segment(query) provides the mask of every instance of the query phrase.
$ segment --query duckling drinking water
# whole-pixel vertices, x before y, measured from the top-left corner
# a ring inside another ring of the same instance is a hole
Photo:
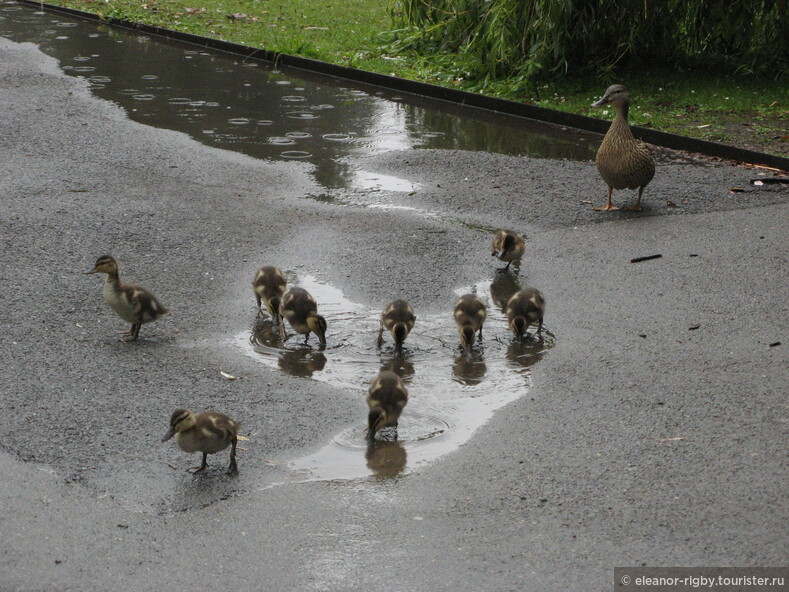
[[[643,190],[653,177],[655,172],[655,162],[649,150],[643,143],[636,140],[632,133],[628,120],[630,97],[624,86],[618,84],[609,87],[603,97],[591,105],[597,107],[612,103],[616,111],[616,116],[603,139],[596,156],[596,165],[599,173],[608,186],[608,203],[594,209],[608,211],[620,209],[612,204],[611,198],[613,189],[638,189],[637,203],[628,209],[639,210]]]
[[[408,392],[401,378],[392,371],[382,371],[372,382],[368,392],[367,401],[369,409],[367,439],[371,441],[375,439],[375,434],[380,430],[387,427],[397,427],[399,418],[408,401]]]
[[[229,473],[237,473],[236,452],[239,424],[224,414],[212,411],[208,411],[198,414],[185,409],[178,409],[173,412],[170,421],[170,427],[162,439],[162,443],[175,436],[176,442],[182,450],[189,453],[202,452],[202,464],[189,470],[195,473],[201,472],[207,468],[207,454],[220,452],[231,445]]]
[[[140,286],[123,283],[119,277],[117,260],[113,256],[106,255],[97,259],[94,268],[85,274],[103,273],[107,275],[103,289],[103,296],[106,303],[123,319],[132,324],[131,329],[123,334],[121,341],[128,342],[137,340],[141,325],[158,319],[169,312],[150,291]]]
[[[460,337],[461,344],[467,354],[470,353],[473,344],[475,340],[475,333],[479,331],[479,339],[482,340],[482,327],[487,315],[485,304],[475,295],[470,293],[462,296],[457,300],[454,310],[454,318]]]
[[[296,332],[305,335],[305,344],[308,340],[310,332],[315,333],[318,337],[321,346],[326,346],[326,339],[325,335],[327,327],[326,319],[317,313],[317,304],[312,296],[305,289],[298,287],[293,287],[286,292],[282,298],[279,309],[280,316],[286,320]],[[280,338],[285,340],[285,332],[284,323],[280,323]]]
[[[259,317],[262,313],[261,302],[264,302],[267,310],[276,324],[279,320],[279,305],[286,288],[287,282],[283,273],[279,268],[271,266],[264,266],[259,269],[252,283],[255,294]]]
[[[377,344],[379,348],[383,343],[383,333],[384,329],[389,330],[395,342],[396,350],[401,350],[404,341],[414,326],[416,318],[413,309],[409,303],[404,300],[399,299],[392,302],[385,307],[381,315],[380,326]]]
[[[530,288],[526,288],[521,290],[511,297],[508,303],[506,312],[510,328],[517,338],[521,339],[531,324],[538,323],[538,327],[537,334],[541,335],[543,320],[545,309],[545,299],[538,289]]]
[[[525,249],[525,242],[523,236],[515,231],[507,230],[498,230],[495,234],[492,243],[492,255],[503,261],[508,262],[504,269],[508,269],[510,265],[513,261],[520,261]]]

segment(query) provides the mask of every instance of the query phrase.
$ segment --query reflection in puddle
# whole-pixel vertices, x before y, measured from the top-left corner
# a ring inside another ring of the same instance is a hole
[[[407,462],[407,452],[400,441],[391,442],[383,441],[377,441],[369,444],[366,451],[365,456],[367,463],[367,468],[378,478],[383,479],[395,477],[403,471]]]
[[[528,393],[530,367],[541,359],[554,343],[553,335],[544,327],[544,340],[527,337],[521,342],[514,341],[502,312],[492,306],[487,293],[497,294],[500,286],[506,283],[506,290],[519,289],[516,277],[507,272],[507,278],[497,274],[496,278],[459,289],[457,293],[475,292],[490,305],[484,339],[467,357],[460,352],[449,301],[445,315],[417,314],[417,321],[400,354],[391,342],[376,348],[380,311],[349,301],[340,290],[311,276],[296,277],[288,273],[289,284],[303,287],[315,297],[320,314],[326,318],[328,325],[326,348],[319,351],[317,344],[304,345],[302,336],[292,334],[282,343],[275,325],[267,316],[257,319],[252,330],[240,333],[232,341],[247,354],[270,367],[301,377],[307,377],[345,389],[359,400],[359,421],[338,434],[321,450],[289,463],[292,470],[306,473],[309,479],[332,480],[370,477],[389,478],[405,473],[453,451],[468,441],[476,430],[487,422],[496,410]],[[409,387],[409,403],[400,418],[397,441],[383,433],[372,445],[365,440],[367,409],[364,401],[370,382],[383,369],[397,373]]]
[[[192,45],[139,34],[60,14],[45,13],[1,0],[0,35],[18,42],[34,42],[45,53],[56,58],[70,74],[86,77],[94,94],[122,106],[135,121],[188,133],[196,141],[263,159],[299,159],[313,163],[315,179],[325,190],[414,191],[410,182],[356,170],[341,161],[391,151],[417,148],[483,151],[534,157],[593,160],[598,137],[524,119],[408,95],[404,97],[390,91],[375,91],[370,87],[297,70],[277,69],[274,65],[207,50],[197,51]],[[293,150],[282,151],[281,146],[293,146]]]

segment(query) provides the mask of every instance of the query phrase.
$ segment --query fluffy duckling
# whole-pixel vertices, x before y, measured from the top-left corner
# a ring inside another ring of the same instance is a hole
[[[94,268],[85,274],[103,273],[107,275],[103,289],[103,296],[106,303],[123,319],[133,325],[128,332],[124,332],[121,341],[130,342],[137,339],[142,324],[156,320],[169,312],[150,291],[140,286],[123,283],[119,277],[117,260],[113,256],[106,255],[97,259]]]
[[[286,292],[282,298],[279,308],[279,315],[288,321],[291,326],[297,333],[305,334],[305,344],[308,340],[310,332],[316,333],[321,346],[326,346],[325,334],[327,327],[326,319],[317,313],[317,305],[313,297],[305,290],[299,287],[293,287]],[[280,337],[285,340],[285,332],[284,323],[280,323]]]
[[[543,320],[545,309],[545,299],[539,290],[532,288],[525,288],[516,293],[508,302],[506,312],[510,328],[517,338],[521,339],[531,324],[538,323],[538,335],[541,335]]]
[[[639,210],[643,190],[653,177],[655,172],[655,161],[649,150],[643,143],[636,140],[632,133],[628,120],[630,97],[624,86],[616,84],[609,87],[602,98],[592,104],[592,108],[610,104],[616,109],[616,116],[599,147],[596,157],[596,165],[599,173],[608,186],[608,203],[594,209],[608,211],[620,209],[612,204],[611,198],[613,189],[638,189],[637,203],[628,209]]]
[[[416,318],[413,309],[409,303],[404,300],[399,299],[388,304],[382,312],[378,337],[378,347],[381,347],[383,340],[383,332],[385,328],[390,332],[395,342],[396,349],[400,350],[406,338],[414,326]]]
[[[283,273],[279,268],[271,266],[264,266],[259,269],[252,283],[255,294],[259,317],[262,313],[261,302],[264,302],[267,310],[276,324],[279,320],[279,305],[286,288],[287,282]]]
[[[498,230],[495,234],[492,243],[492,255],[503,261],[508,262],[504,269],[508,269],[510,265],[513,261],[520,261],[525,249],[525,242],[523,236],[515,231],[507,230]]]
[[[220,452],[231,445],[229,473],[237,473],[236,452],[239,424],[224,414],[212,411],[208,411],[198,414],[185,409],[177,409],[171,416],[169,429],[162,439],[162,443],[175,436],[176,442],[182,450],[189,453],[202,452],[202,464],[189,470],[195,473],[201,472],[207,468],[207,454]]]
[[[367,401],[369,407],[367,440],[372,441],[379,430],[386,427],[397,427],[399,418],[408,401],[408,392],[401,378],[392,371],[382,371],[372,382],[368,392]]]
[[[482,338],[482,328],[487,314],[485,305],[476,295],[468,293],[460,297],[456,303],[454,310],[454,318],[460,337],[460,342],[467,354],[469,353],[474,342],[475,338],[475,334],[478,330],[480,341]]]

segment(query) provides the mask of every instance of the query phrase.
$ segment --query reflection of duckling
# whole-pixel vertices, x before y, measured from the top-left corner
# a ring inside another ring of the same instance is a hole
[[[506,312],[510,328],[519,340],[526,332],[529,326],[533,323],[538,323],[538,335],[541,335],[545,308],[545,301],[543,296],[537,289],[531,288],[525,288],[514,295],[508,303]]]
[[[461,344],[468,354],[475,339],[475,334],[478,330],[480,341],[482,338],[482,330],[483,324],[486,318],[486,306],[480,299],[473,294],[465,294],[459,298],[455,306],[454,313],[454,318],[460,337]]]
[[[490,288],[491,296],[492,300],[502,311],[506,313],[506,307],[509,300],[514,294],[518,292],[521,288],[516,278],[506,270],[498,269],[491,283]]]
[[[459,383],[470,386],[480,384],[486,375],[487,371],[487,367],[481,356],[478,358],[464,354],[457,357],[453,364],[453,375]]]
[[[601,176],[608,186],[608,200],[606,205],[594,209],[607,211],[620,209],[612,204],[611,198],[613,189],[638,189],[637,203],[629,209],[641,210],[640,202],[644,188],[653,178],[655,171],[655,161],[650,151],[643,143],[636,140],[632,133],[628,120],[630,97],[623,85],[612,85],[606,91],[603,97],[594,103],[591,107],[598,107],[612,103],[616,111],[616,116],[603,139],[596,155],[596,166]]]
[[[369,443],[365,455],[367,462],[367,467],[379,478],[383,479],[396,477],[402,472],[406,465],[407,459],[407,452],[400,442],[394,441],[375,441]]]
[[[383,340],[383,332],[385,327],[390,332],[394,340],[397,350],[401,349],[403,343],[413,327],[416,319],[413,309],[409,303],[404,300],[399,299],[388,304],[382,312],[378,337],[378,347],[381,347]]]
[[[281,298],[285,290],[287,282],[283,272],[278,268],[271,266],[264,266],[259,269],[252,283],[255,294],[258,311],[258,315],[262,314],[261,301],[263,301],[274,322],[279,322],[279,307]]]
[[[120,341],[131,342],[137,339],[142,324],[156,320],[169,312],[150,291],[140,286],[123,283],[119,278],[118,263],[111,255],[99,257],[93,269],[85,274],[103,273],[107,275],[103,290],[103,296],[106,303],[123,319],[132,324],[130,331],[126,332]]]
[[[368,391],[367,402],[369,409],[367,439],[373,440],[377,431],[386,427],[397,427],[400,415],[408,400],[408,391],[399,376],[392,372],[382,371],[373,381]]]
[[[308,340],[311,331],[316,334],[322,347],[326,345],[325,333],[327,328],[327,324],[323,316],[317,314],[317,305],[313,297],[305,289],[298,287],[293,287],[286,292],[282,298],[279,309],[280,316],[286,319],[294,330],[298,333],[305,334],[305,344]],[[280,323],[280,336],[284,341],[285,337],[284,323]]]
[[[327,359],[325,355],[319,351],[309,348],[298,349],[281,351],[278,355],[278,365],[284,371],[294,376],[306,378],[310,377],[316,372],[322,371],[326,365]]]
[[[523,371],[528,370],[544,357],[546,350],[542,341],[538,342],[530,341],[513,341],[508,347],[506,354],[506,358],[511,362],[511,366],[516,365]]]
[[[401,355],[397,355],[388,359],[381,359],[381,364],[380,371],[389,371],[393,372],[406,382],[415,374],[415,368],[412,362]]]
[[[503,261],[507,262],[507,266],[503,269],[508,269],[510,265],[513,261],[520,261],[525,249],[525,244],[523,236],[516,232],[509,230],[498,230],[494,236],[492,243],[492,255]]]
[[[237,472],[236,455],[237,438],[239,424],[225,415],[217,412],[207,411],[199,414],[195,414],[185,409],[178,409],[172,413],[170,421],[170,428],[162,439],[163,442],[175,436],[176,442],[183,451],[191,453],[196,452],[203,452],[202,463],[199,467],[194,467],[191,471],[195,473],[203,471],[207,468],[207,454],[216,453],[232,446],[230,454],[230,462],[228,473]]]

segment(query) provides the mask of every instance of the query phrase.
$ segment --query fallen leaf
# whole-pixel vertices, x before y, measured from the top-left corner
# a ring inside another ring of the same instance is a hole
[[[703,125],[695,126],[698,128],[696,129],[701,129],[705,128],[710,127],[710,124],[707,124]]]
[[[220,371],[220,374],[224,377],[229,380],[235,380],[236,378],[236,377],[230,374],[223,371]]]
[[[700,328],[700,324],[696,324],[688,328],[689,331],[693,331],[698,329]]]
[[[666,206],[672,208],[676,208],[677,206],[673,201],[669,200],[668,200],[666,204]]]
[[[242,441],[249,441],[249,438],[245,436],[241,435],[237,435],[237,440]]]
[[[591,204],[594,203],[590,200],[580,200],[580,203],[585,204]]]

